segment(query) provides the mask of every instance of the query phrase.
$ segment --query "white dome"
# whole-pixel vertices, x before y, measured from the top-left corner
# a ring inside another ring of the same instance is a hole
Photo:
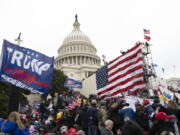
[[[63,42],[59,49],[58,50],[58,56],[55,61],[56,61],[56,66],[57,68],[61,68],[65,65],[78,66],[83,67],[84,65],[90,68],[94,67],[95,65],[96,69],[99,67],[101,61],[97,54],[97,50],[93,45],[87,35],[83,33],[80,29],[80,24],[77,19],[77,15],[74,23],[74,25],[73,23],[74,28],[72,32],[65,37]]]
[[[75,21],[73,25],[74,26],[74,30],[68,35],[66,36],[63,42],[63,43],[62,47],[64,45],[69,45],[69,42],[71,45],[72,42],[76,44],[76,40],[79,44],[83,43],[81,44],[87,44],[92,45],[91,41],[90,40],[87,35],[82,32],[81,32],[80,28],[80,24],[77,19],[77,15]]]
[[[63,45],[66,45],[70,43],[78,41],[78,42],[82,42],[82,44],[87,44],[92,45],[91,41],[90,40],[87,35],[82,32],[79,30],[75,30],[77,29],[73,30],[70,34],[66,36],[63,42]]]
[[[80,24],[77,19],[76,17],[74,24],[73,23],[74,28],[72,32],[65,37],[63,42],[58,51],[60,57],[61,56],[65,54],[74,53],[83,53],[96,55],[97,50],[96,49],[93,45],[91,41],[87,35],[83,33],[80,29]],[[78,49],[73,49],[72,48],[76,47],[74,48],[78,47],[76,48]],[[71,49],[71,50],[72,51],[67,51],[69,50]],[[77,48],[81,48],[82,49],[79,49]]]

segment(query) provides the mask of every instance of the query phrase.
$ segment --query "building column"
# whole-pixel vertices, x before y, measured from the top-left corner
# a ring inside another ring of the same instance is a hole
[[[80,56],[80,64],[82,64],[82,56]]]
[[[89,64],[89,57],[87,57],[87,64]]]
[[[59,66],[59,60],[57,60],[57,69]]]
[[[93,64],[93,58],[91,58],[91,64]]]
[[[67,64],[67,58],[65,58],[65,64]]]
[[[69,56],[68,60],[69,58],[69,66],[71,63],[71,58]]]
[[[63,58],[62,60],[61,58],[62,64],[65,64],[63,62]]]
[[[72,55],[71,59],[72,57],[72,63],[74,66],[74,59]]]
[[[86,64],[86,56],[84,56],[84,62],[82,63]]]
[[[76,56],[76,66],[78,64],[78,60],[76,55],[75,58]],[[76,47],[76,49],[77,49],[77,48]]]

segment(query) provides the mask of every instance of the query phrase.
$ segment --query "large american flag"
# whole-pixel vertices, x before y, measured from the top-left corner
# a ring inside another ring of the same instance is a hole
[[[144,89],[145,85],[143,79],[144,74],[143,73],[143,64],[142,45],[139,41],[134,47],[130,49],[124,54],[118,57],[96,71],[96,78],[97,90],[97,94],[100,96],[116,97],[117,96],[129,95],[137,93],[140,90]]]

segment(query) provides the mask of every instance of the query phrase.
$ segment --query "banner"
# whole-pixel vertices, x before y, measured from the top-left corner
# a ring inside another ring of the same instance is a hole
[[[43,54],[36,51],[13,44],[5,40],[4,40],[2,49],[0,65],[0,81],[6,82],[21,88],[29,90],[36,93],[45,94],[48,92],[52,78],[54,67],[54,57],[49,57]]]
[[[82,82],[72,79],[68,78],[69,79],[66,79],[64,87],[67,88],[82,88]]]
[[[167,100],[172,100],[174,97],[174,93],[169,90],[168,90],[167,86],[168,88],[166,81],[164,79],[158,78],[157,77],[158,84],[157,82],[158,86],[158,87],[161,92],[163,96],[167,98]]]

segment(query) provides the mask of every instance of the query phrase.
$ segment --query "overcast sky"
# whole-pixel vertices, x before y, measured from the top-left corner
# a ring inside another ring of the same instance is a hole
[[[22,37],[23,41],[22,46],[36,50],[49,56],[57,56],[57,51],[66,35],[70,33],[73,29],[74,16],[77,12],[78,16],[78,19],[81,25],[81,30],[88,35],[94,45],[97,48],[100,58],[104,53],[109,61],[120,55],[120,50],[126,50],[133,46],[138,41],[143,41],[143,28],[150,29],[151,34],[152,54],[154,63],[158,64],[157,70],[157,74],[166,78],[173,77],[180,77],[180,4],[180,0],[0,0],[0,46],[4,38],[12,42],[17,38],[19,32],[22,32]],[[165,68],[165,74],[162,73],[162,67]],[[172,68],[174,64],[176,68]]]

